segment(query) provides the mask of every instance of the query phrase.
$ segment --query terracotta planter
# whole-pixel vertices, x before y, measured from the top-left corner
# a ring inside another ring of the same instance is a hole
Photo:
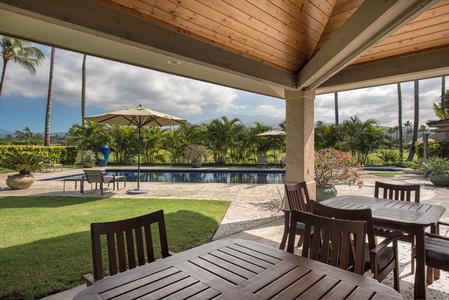
[[[317,186],[316,189],[316,201],[318,202],[333,198],[337,196],[337,189],[333,187],[321,187]]]
[[[30,175],[11,175],[7,177],[6,182],[7,186],[14,190],[27,189],[34,183],[35,179],[33,174],[28,174]]]
[[[83,167],[86,168],[91,168],[96,164],[93,162],[84,161],[83,163]]]

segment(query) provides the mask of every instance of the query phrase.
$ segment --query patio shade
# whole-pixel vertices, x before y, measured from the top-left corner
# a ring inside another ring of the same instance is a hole
[[[138,128],[138,174],[137,189],[132,189],[127,192],[131,194],[140,194],[149,192],[145,189],[140,189],[140,168],[141,128],[144,126],[160,127],[167,126],[174,126],[186,123],[186,120],[184,119],[146,108],[141,105],[137,106],[137,107],[103,114],[86,117],[86,119],[99,123],[102,123],[114,125],[135,126]]]
[[[257,134],[255,135],[259,137],[268,136],[284,136],[287,134],[283,131],[277,130],[271,130]]]

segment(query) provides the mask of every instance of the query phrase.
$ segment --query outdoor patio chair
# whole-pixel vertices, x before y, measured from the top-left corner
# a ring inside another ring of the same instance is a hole
[[[413,201],[416,203],[420,203],[420,185],[416,184],[412,185],[402,185],[392,184],[376,181],[375,182],[374,197],[379,198],[396,200],[401,201]],[[415,239],[413,235],[404,234],[400,240],[411,243],[411,248],[413,248],[415,244]],[[378,236],[385,237],[389,235],[391,231],[387,230],[379,229],[375,228],[375,235]],[[414,258],[413,254],[411,254],[411,273],[414,274],[415,267]]]
[[[110,276],[149,263],[154,262],[157,257],[154,250],[160,248],[160,254],[161,258],[165,258],[171,255],[168,246],[164,215],[163,209],[141,216],[123,220],[91,224],[91,234],[93,269],[93,273],[82,275],[86,281],[88,286],[99,280],[104,279],[103,266],[103,261],[108,261],[108,271]],[[157,240],[159,240],[158,247],[153,247]],[[107,247],[107,251],[102,250]]]
[[[323,216],[336,218],[337,219],[352,220],[365,221],[367,225],[367,249],[365,249],[365,271],[370,270],[376,280],[382,282],[392,270],[394,273],[394,286],[395,290],[400,291],[399,284],[399,278],[398,249],[398,240],[402,235],[402,233],[394,231],[378,245],[375,240],[374,229],[371,209],[339,209],[321,204],[315,201],[311,201],[310,205],[312,213]],[[392,243],[392,247],[388,245]]]
[[[91,184],[95,183],[95,192],[97,189],[99,183],[101,194],[104,195],[104,184],[108,184],[112,183],[113,185],[113,190],[115,190],[115,183],[117,183],[117,190],[118,188],[118,182],[119,180],[123,180],[126,187],[126,182],[124,176],[106,175],[104,175],[102,170],[84,170],[87,182]],[[85,189],[83,189],[83,194],[85,193]]]
[[[265,155],[259,155],[257,161],[257,168],[262,167],[268,168],[269,166]]]
[[[304,182],[297,183],[292,185],[285,184],[285,197],[286,201],[284,211],[284,230],[282,239],[280,245],[279,249],[284,250],[287,239],[289,233],[290,219],[290,215],[292,210],[304,211],[305,212],[310,212],[309,204],[310,200],[307,187],[305,180]],[[296,235],[301,236],[298,242],[298,246],[302,244],[304,233],[304,224],[299,222],[296,229]]]
[[[425,241],[426,265],[433,268],[440,270],[449,271],[449,237],[441,235],[440,227],[443,225],[449,227],[449,223],[441,222],[437,222],[437,230],[435,234],[426,232]],[[427,272],[427,283],[433,283],[434,277],[434,272],[431,273]],[[415,247],[413,250],[413,255],[415,252]]]
[[[290,232],[287,247],[287,252],[294,253],[295,239],[295,231],[298,222],[304,223],[304,236],[301,254],[304,257],[338,267],[359,274],[363,275],[364,271],[365,242],[366,230],[367,226],[365,221],[359,221],[335,219],[295,210],[292,210],[291,215]]]

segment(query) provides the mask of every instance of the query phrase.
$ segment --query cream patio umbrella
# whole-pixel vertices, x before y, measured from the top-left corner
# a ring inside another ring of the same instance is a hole
[[[132,189],[127,192],[131,194],[139,194],[148,193],[148,190],[144,189],[140,189],[140,170],[141,128],[144,126],[151,126],[155,127],[172,126],[180,125],[186,123],[186,120],[184,119],[146,108],[141,105],[137,106],[137,107],[103,114],[86,117],[86,119],[99,123],[115,125],[136,126],[138,129],[138,174],[137,189]]]
[[[279,130],[269,130],[255,135],[255,136],[260,137],[272,137],[276,138],[277,137],[281,137],[286,135],[286,132]],[[276,149],[272,149],[274,150],[274,161],[276,165]]]

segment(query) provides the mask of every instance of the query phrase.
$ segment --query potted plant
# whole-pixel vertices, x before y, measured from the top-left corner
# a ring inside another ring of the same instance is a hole
[[[422,170],[429,173],[428,177],[431,182],[436,186],[441,186],[445,187],[449,186],[449,159],[435,156],[430,158],[422,163]]]
[[[88,168],[92,168],[98,160],[104,160],[104,154],[100,152],[96,153],[95,152],[91,150],[87,150],[83,155],[82,161],[83,165],[83,167]]]
[[[206,146],[194,144],[191,144],[184,149],[183,154],[185,158],[190,160],[192,164],[192,167],[197,168],[201,167],[202,163],[202,161],[201,163],[202,158],[206,158],[208,154],[208,149]]]
[[[317,201],[321,201],[337,196],[337,191],[334,186],[336,184],[346,184],[350,186],[357,184],[361,188],[364,183],[361,177],[362,175],[361,170],[363,170],[363,165],[355,162],[348,153],[337,150],[333,148],[327,148],[315,152],[314,164],[315,172],[315,178],[317,189]]]
[[[21,152],[7,152],[4,157],[0,163],[0,166],[9,169],[19,172],[18,174],[9,175],[6,180],[6,184],[12,189],[27,189],[33,184],[35,180],[33,172],[40,169],[40,163],[43,161],[44,157],[39,155],[35,155],[33,152],[27,151],[23,151]]]

